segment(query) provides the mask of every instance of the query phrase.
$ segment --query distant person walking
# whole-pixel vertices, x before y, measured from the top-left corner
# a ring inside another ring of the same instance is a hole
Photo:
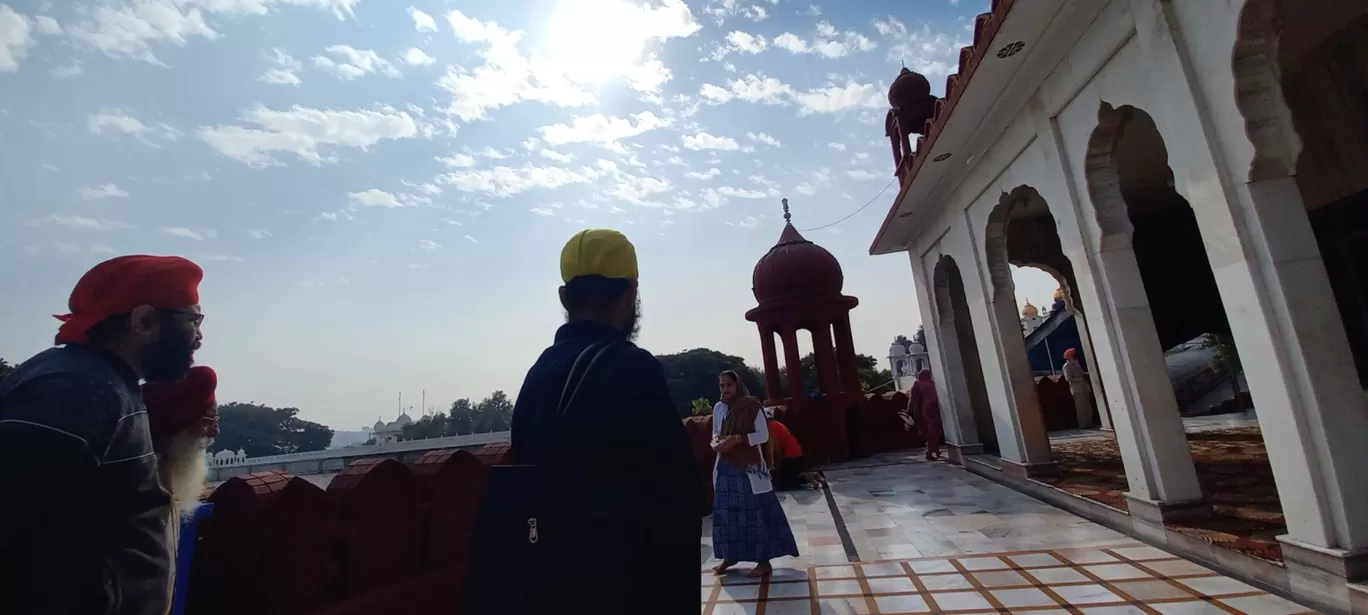
[[[1062,371],[1073,398],[1079,428],[1087,428],[1092,426],[1092,394],[1091,383],[1078,358],[1078,352],[1076,348],[1069,348],[1064,353],[1065,362]]]
[[[558,329],[553,342],[529,370],[514,409],[511,434],[514,463],[547,469],[543,508],[528,536],[541,554],[513,579],[500,579],[507,587],[471,587],[478,595],[468,612],[508,615],[555,613],[582,608],[604,613],[697,614],[701,539],[705,497],[690,442],[672,402],[661,363],[650,353],[633,344],[639,325],[638,266],[634,244],[614,230],[585,230],[572,237],[562,250],[560,300],[569,321]],[[603,351],[594,367],[584,372],[571,408],[558,415],[573,367],[582,356]]]
[[[171,605],[174,515],[171,496],[161,479],[138,381],[172,382],[185,376],[202,341],[198,286],[204,273],[198,265],[179,257],[121,256],[96,265],[77,282],[69,301],[70,313],[62,316],[54,347],[29,359],[0,384],[0,516],[0,613],[11,615],[101,614],[106,615],[165,615]]]
[[[924,369],[918,376],[909,393],[908,414],[919,419],[926,446],[925,458],[930,462],[939,459],[942,434],[942,424],[936,388],[930,369]]]
[[[739,375],[732,370],[719,375],[720,401],[715,405],[713,415],[713,448],[718,454],[714,471],[713,544],[715,557],[722,561],[713,569],[720,576],[739,562],[756,562],[757,566],[746,575],[753,578],[768,576],[774,570],[769,560],[784,556],[798,556],[798,549],[786,516],[774,490],[768,464],[770,435],[767,419],[759,401],[750,395]]]

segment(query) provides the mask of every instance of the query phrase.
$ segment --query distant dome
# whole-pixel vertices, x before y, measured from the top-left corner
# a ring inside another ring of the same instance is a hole
[[[1059,301],[1064,301],[1065,297],[1064,289],[1061,287],[1054,292],[1053,299],[1058,302]]]
[[[908,354],[908,350],[900,343],[895,342],[891,345],[889,353],[891,357],[903,356]]]
[[[398,418],[395,423],[399,427],[411,425],[413,421],[409,415],[403,412]]]
[[[383,431],[385,428],[385,424],[382,420],[377,420],[373,427],[373,431]]]
[[[1034,318],[1039,317],[1039,310],[1027,300],[1021,312],[1023,318]]]
[[[787,222],[776,245],[756,263],[753,273],[753,294],[760,304],[781,300],[810,297],[839,296],[843,288],[843,272],[836,258],[825,249],[803,238],[790,222]],[[785,210],[787,213],[787,202],[785,198]]]
[[[918,354],[926,354],[927,352],[925,348],[922,345],[915,342],[911,342],[909,354],[917,355]]]
[[[931,87],[929,81],[922,75],[904,67],[890,86],[888,94],[888,100],[891,107],[900,107],[915,102],[930,96]]]
[[[237,455],[240,456],[245,456],[245,450],[241,448],[237,450]]]
[[[225,449],[213,454],[214,459],[226,459],[234,456],[234,453],[229,450]]]

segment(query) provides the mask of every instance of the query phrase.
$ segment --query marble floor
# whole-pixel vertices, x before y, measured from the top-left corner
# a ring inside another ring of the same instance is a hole
[[[1277,615],[1314,612],[1085,520],[948,464],[926,462],[908,454],[894,454],[829,468],[825,473],[831,494],[813,490],[780,494],[802,555],[774,560],[775,574],[763,582],[744,578],[746,564],[724,578],[711,575],[710,521],[705,521],[701,600],[702,615],[760,614],[777,615],[944,613],[1082,613],[1090,615],[1141,613],[1172,615],[1238,613]]]

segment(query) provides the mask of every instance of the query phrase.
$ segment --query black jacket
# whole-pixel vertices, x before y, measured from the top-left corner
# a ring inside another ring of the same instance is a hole
[[[7,615],[163,615],[168,608],[171,561],[168,535],[171,497],[161,485],[137,378],[124,362],[107,352],[80,344],[46,350],[26,362],[0,384],[0,613]]]
[[[634,613],[648,603],[652,613],[694,613],[698,610],[697,583],[702,561],[701,536],[704,500],[703,484],[682,421],[673,408],[662,366],[653,355],[624,340],[621,332],[603,324],[576,320],[559,328],[553,345],[544,351],[528,374],[516,402],[512,426],[513,454],[517,464],[553,465],[577,480],[595,481],[593,486],[559,485],[554,491],[575,502],[570,511],[592,507],[615,511],[620,519],[574,539],[583,544],[573,552],[585,554],[582,564],[545,587],[546,604],[534,605],[534,612],[568,604],[595,604],[597,613]],[[554,415],[571,367],[584,349],[595,342],[621,341],[584,381],[571,414],[558,424]],[[602,584],[603,570],[620,570],[630,578],[615,584]],[[557,438],[563,444],[554,454],[550,451]]]

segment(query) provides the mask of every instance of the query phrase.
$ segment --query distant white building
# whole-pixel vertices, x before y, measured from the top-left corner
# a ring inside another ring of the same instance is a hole
[[[889,354],[890,370],[894,377],[896,391],[909,391],[921,370],[930,368],[930,357],[924,346],[906,338],[895,339],[891,346]]]
[[[247,455],[243,449],[233,451],[225,449],[221,450],[216,453],[206,453],[206,463],[207,467],[220,467],[237,465],[245,462]]]
[[[399,442],[403,427],[410,425],[414,422],[407,413],[401,413],[395,421],[386,424],[383,420],[378,420],[372,427],[374,440],[376,444],[386,444]]]

